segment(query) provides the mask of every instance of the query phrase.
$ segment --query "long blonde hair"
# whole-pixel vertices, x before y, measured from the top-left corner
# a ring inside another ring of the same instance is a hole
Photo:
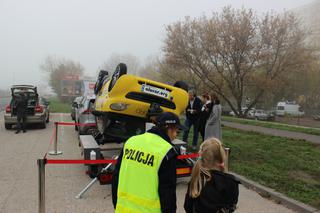
[[[207,181],[211,180],[212,176],[211,175],[210,170],[217,169],[221,171],[225,171],[223,164],[224,164],[226,156],[225,151],[221,142],[216,138],[209,138],[202,143],[200,147],[200,151],[199,152],[200,156],[194,167],[192,172],[189,191],[189,195],[193,198],[195,198],[199,196],[203,187],[204,187]]]

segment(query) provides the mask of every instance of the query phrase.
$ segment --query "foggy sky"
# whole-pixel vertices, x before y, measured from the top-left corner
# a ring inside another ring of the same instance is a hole
[[[99,67],[112,53],[121,54],[131,54],[136,56],[143,62],[148,56],[158,54],[161,50],[163,40],[165,36],[165,26],[179,20],[183,20],[185,16],[197,17],[203,14],[208,14],[212,11],[220,11],[222,7],[229,5],[239,8],[243,6],[247,8],[252,8],[260,13],[272,10],[280,12],[298,7],[309,3],[314,0],[271,0],[267,1],[249,0],[159,0],[120,0],[114,1],[105,0],[0,0],[0,89],[5,89],[14,84],[46,84],[45,75],[40,70],[40,65],[48,55],[74,60],[81,63],[85,68],[85,74],[94,76]]]

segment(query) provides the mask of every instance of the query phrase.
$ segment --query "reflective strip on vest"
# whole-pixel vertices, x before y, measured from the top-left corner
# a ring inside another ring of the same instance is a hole
[[[172,147],[170,144],[159,136],[151,133],[144,133],[144,134],[132,137],[124,144],[123,155],[119,175],[118,196],[116,208],[116,212],[130,212],[134,213],[138,212],[141,213],[147,212],[154,213],[161,213],[160,201],[158,191],[158,171],[163,159]]]

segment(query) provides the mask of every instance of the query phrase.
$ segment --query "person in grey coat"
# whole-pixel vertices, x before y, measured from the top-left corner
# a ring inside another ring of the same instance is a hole
[[[216,138],[220,140],[222,139],[221,120],[221,114],[222,110],[219,99],[218,98],[216,95],[211,95],[211,99],[213,104],[212,109],[206,124],[205,131],[205,140],[212,137]]]

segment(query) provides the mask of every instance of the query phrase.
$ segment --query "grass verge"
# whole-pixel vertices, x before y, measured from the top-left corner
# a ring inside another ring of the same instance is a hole
[[[223,140],[225,145],[231,148],[231,152],[230,167],[231,171],[246,177],[261,184],[274,189],[290,197],[320,209],[320,146],[315,145],[304,141],[295,140],[249,132],[227,128],[223,128]]]
[[[61,102],[57,97],[53,97],[49,99],[50,103],[50,112],[69,113],[71,112],[71,104]]]
[[[274,122],[258,121],[245,119],[223,116],[223,121],[235,122],[236,123],[251,125],[259,126],[269,128],[284,130],[298,132],[315,135],[320,135],[320,128],[302,127],[292,125],[288,125]]]
[[[230,163],[230,170],[247,178],[284,194],[289,197],[320,209],[320,146],[305,141],[290,139],[234,129],[227,127],[223,127],[223,142],[225,146],[231,148]],[[188,139],[189,144],[191,145],[193,133],[191,128]],[[178,137],[182,140],[182,131]],[[199,145],[201,140],[199,136]]]

